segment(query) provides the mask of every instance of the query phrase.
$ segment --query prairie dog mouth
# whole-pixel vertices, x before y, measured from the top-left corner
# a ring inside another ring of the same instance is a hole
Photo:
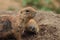
[[[29,36],[30,37],[36,35],[36,32],[32,32],[32,31],[25,30],[23,34],[22,33],[22,38],[28,37]]]

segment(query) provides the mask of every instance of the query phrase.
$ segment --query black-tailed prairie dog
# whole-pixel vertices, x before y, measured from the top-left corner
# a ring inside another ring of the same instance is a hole
[[[20,26],[23,27],[21,26],[25,26],[25,25],[29,20],[35,16],[36,12],[36,10],[34,8],[30,7],[25,7],[27,8],[24,8],[18,12],[18,16],[16,17],[19,17],[19,21],[18,21]]]

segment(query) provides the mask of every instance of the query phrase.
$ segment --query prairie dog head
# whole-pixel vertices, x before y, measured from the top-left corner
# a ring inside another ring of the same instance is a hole
[[[22,19],[28,18],[26,19],[33,18],[35,16],[36,12],[36,10],[34,8],[30,7],[25,7],[27,8],[22,8],[24,9],[20,10],[18,14],[21,18]]]
[[[26,25],[25,30],[30,32],[37,33],[39,32],[39,27],[37,23],[34,19],[33,19],[29,20],[29,21]]]

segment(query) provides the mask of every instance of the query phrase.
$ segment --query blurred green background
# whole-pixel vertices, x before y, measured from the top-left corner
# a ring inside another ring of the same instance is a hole
[[[24,7],[31,6],[39,10],[49,11],[53,11],[57,13],[58,14],[60,14],[60,0],[0,0],[0,10],[9,10],[7,11],[11,10],[9,11],[15,11],[19,10]]]
[[[60,12],[60,0],[23,0],[22,3],[23,7],[27,6],[31,6],[40,10],[51,11],[53,11],[59,14]]]

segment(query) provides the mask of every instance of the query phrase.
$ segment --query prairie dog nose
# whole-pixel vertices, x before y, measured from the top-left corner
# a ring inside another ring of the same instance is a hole
[[[35,29],[35,27],[33,26],[29,26],[29,30],[31,31],[34,31]]]

